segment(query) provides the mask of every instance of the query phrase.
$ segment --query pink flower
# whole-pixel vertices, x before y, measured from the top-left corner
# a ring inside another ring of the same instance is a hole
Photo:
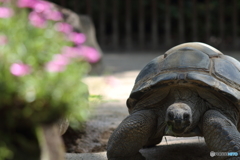
[[[48,63],[47,62],[46,69],[47,71],[52,72],[60,72],[64,71],[66,67],[64,66],[66,65],[60,65],[57,63],[53,61],[52,61]]]
[[[71,47],[65,46],[67,47],[63,47],[62,51],[62,55],[68,58],[76,58],[82,56],[80,54],[81,50],[80,52],[79,48],[75,47]]]
[[[6,45],[8,42],[8,38],[4,35],[0,35],[0,45]]]
[[[22,76],[26,75],[30,73],[30,67],[28,65],[21,63],[15,63],[11,65],[10,70],[11,73],[16,76]]]
[[[13,10],[9,8],[5,7],[0,7],[0,18],[9,18],[13,16]]]
[[[82,56],[89,62],[91,63],[95,63],[99,61],[101,57],[101,56],[98,51],[94,48],[86,46],[81,46],[80,48]]]
[[[61,54],[56,54],[54,57],[54,61],[56,64],[63,65],[67,65],[69,63],[69,59],[65,56]]]
[[[34,7],[38,1],[39,0],[18,0],[18,7],[23,8],[27,7],[28,8],[34,8]]]
[[[72,32],[72,26],[70,24],[62,22],[57,23],[55,25],[55,29],[60,32],[62,32],[66,34],[70,34],[68,33]]]
[[[83,33],[79,33],[73,32],[74,33],[70,34],[70,38],[69,36],[70,40],[71,41],[78,45],[84,43],[86,39],[86,37]]]
[[[62,14],[60,12],[56,11],[48,10],[50,11],[46,11],[44,14],[46,19],[53,20],[54,21],[58,21],[62,20]]]
[[[41,16],[42,15],[38,13],[33,11],[33,12],[30,13],[29,16],[30,23],[34,26],[40,28],[44,28],[46,25],[46,19]]]
[[[48,1],[37,0],[37,1],[33,7],[34,11],[39,13],[44,12],[51,10],[51,3],[47,2]]]
[[[69,59],[65,56],[61,54],[56,54],[58,55],[55,55],[53,60],[47,63],[46,68],[47,71],[52,72],[60,72],[65,70],[66,66],[69,62]]]

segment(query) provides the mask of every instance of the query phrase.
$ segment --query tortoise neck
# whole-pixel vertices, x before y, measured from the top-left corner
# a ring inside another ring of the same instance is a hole
[[[193,103],[197,101],[195,100],[200,98],[199,97],[196,90],[194,88],[186,87],[175,87],[177,88],[172,88],[170,92],[171,96],[173,97],[175,102],[177,102],[188,103],[188,104],[192,102]]]
[[[195,88],[185,87],[176,87],[171,89],[169,97],[170,98],[172,99],[172,103],[183,103],[187,105],[191,108],[192,116],[192,123],[190,127],[189,126],[189,130],[191,130],[195,128],[200,120],[201,116],[206,110],[206,105],[204,100],[199,96],[197,91]]]

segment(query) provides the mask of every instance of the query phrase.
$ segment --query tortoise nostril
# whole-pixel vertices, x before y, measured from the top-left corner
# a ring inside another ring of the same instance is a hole
[[[171,120],[173,120],[174,116],[173,112],[169,112],[168,114],[168,118]]]
[[[185,120],[189,120],[190,116],[188,113],[184,113],[183,116],[184,121]]]

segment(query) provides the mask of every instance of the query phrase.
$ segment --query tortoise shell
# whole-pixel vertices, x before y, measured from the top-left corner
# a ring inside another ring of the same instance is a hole
[[[206,86],[211,88],[221,93],[230,98],[235,103],[239,104],[240,98],[240,62],[233,58],[229,56],[225,55],[218,50],[206,44],[197,42],[193,42],[191,43],[187,43],[181,44],[168,50],[165,54],[158,57],[149,62],[141,71],[135,80],[135,84],[129,97],[127,103],[128,108],[132,108],[139,100],[143,95],[150,92],[157,87],[162,86],[168,86],[174,83],[176,84],[180,81],[185,81],[185,83],[191,83],[200,86]]]

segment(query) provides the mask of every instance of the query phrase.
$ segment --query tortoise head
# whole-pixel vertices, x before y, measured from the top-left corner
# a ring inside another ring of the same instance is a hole
[[[192,123],[192,111],[190,107],[187,104],[179,102],[180,103],[175,103],[171,105],[167,108],[165,119],[167,126],[166,128],[167,132],[173,132],[176,134],[182,134],[188,131],[188,130]]]

